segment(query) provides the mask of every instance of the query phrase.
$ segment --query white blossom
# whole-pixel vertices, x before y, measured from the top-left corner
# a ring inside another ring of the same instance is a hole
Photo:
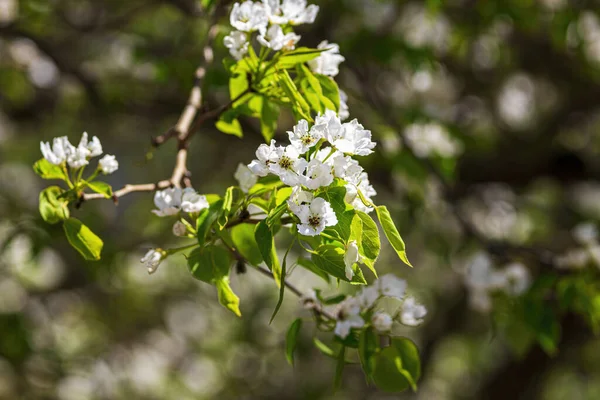
[[[264,34],[261,33],[257,38],[258,42],[263,46],[271,49],[275,51],[283,50],[294,50],[296,44],[300,39],[301,37],[293,32],[286,33],[285,35],[280,25],[271,25],[268,29]]]
[[[111,155],[107,154],[99,160],[99,167],[104,174],[111,174],[117,170],[119,166],[119,164],[114,155]]]
[[[315,125],[324,130],[325,138],[339,151],[347,154],[365,156],[371,154],[376,144],[371,139],[371,132],[367,130],[355,119],[349,122],[342,124],[340,119],[334,111],[327,109],[324,114],[316,117],[315,121]]]
[[[347,119],[350,115],[349,110],[347,103],[348,97],[346,93],[342,90],[340,88],[339,92],[340,98],[340,103],[338,115],[341,121],[343,121]]]
[[[233,27],[240,31],[246,32],[259,31],[265,30],[268,23],[268,16],[264,5],[258,2],[249,1],[245,1],[242,3],[235,3],[230,14],[230,22]]]
[[[180,221],[176,221],[172,227],[172,231],[175,236],[181,237],[186,236],[188,232],[187,229],[186,225]]]
[[[73,147],[69,148],[67,155],[67,161],[68,165],[72,168],[79,168],[83,167],[89,163],[88,158],[91,152],[87,147],[79,146],[77,147]]]
[[[359,304],[362,309],[368,309],[372,307],[375,303],[381,296],[381,293],[377,285],[372,285],[370,286],[363,287],[356,297]]]
[[[154,198],[154,202],[158,210],[152,210],[153,213],[161,217],[166,216],[174,215],[180,212],[182,192],[180,188],[169,188],[164,190],[156,192]]]
[[[392,274],[387,274],[382,276],[374,282],[373,286],[377,287],[381,295],[394,298],[401,300],[404,296],[407,285],[405,281],[399,278]]]
[[[345,156],[344,154],[338,152],[331,157],[334,169],[334,176],[343,179],[350,183],[357,184],[360,182],[360,175],[363,171],[363,169],[357,161],[349,156]]]
[[[306,0],[262,0],[265,5],[270,22],[274,24],[286,24],[297,25],[307,23],[313,23],[319,10],[319,7],[315,5],[311,5],[307,6]]]
[[[422,323],[424,317],[426,316],[427,312],[426,308],[422,305],[417,303],[413,297],[408,297],[404,302],[402,306],[401,316],[401,320],[402,324],[409,326],[416,326]]]
[[[302,206],[310,204],[313,201],[314,197],[311,192],[302,190],[300,186],[296,186],[292,191],[291,195],[287,201],[288,206],[292,212],[296,215],[300,214],[301,210],[302,210]]]
[[[234,174],[234,178],[238,181],[240,188],[244,193],[248,193],[248,191],[256,184],[258,177],[245,165],[240,163],[237,168]]]
[[[316,159],[312,159],[308,164],[306,168],[306,177],[304,185],[310,189],[314,190],[320,187],[324,187],[328,186],[333,182],[334,178],[331,166],[320,161]]]
[[[66,136],[62,136],[53,139],[52,148],[49,142],[40,142],[40,149],[44,158],[49,162],[55,165],[59,165],[67,160],[67,155],[73,147]]]
[[[87,132],[84,132],[78,146],[82,148],[86,148],[90,151],[89,157],[95,157],[101,155],[103,151],[102,146],[99,139],[95,135],[88,143],[88,136]]]
[[[306,120],[302,119],[293,127],[293,131],[287,131],[291,144],[297,149],[300,154],[305,154],[308,150],[319,142],[319,140],[323,138],[323,134],[321,130],[317,129],[308,129],[308,123]]]
[[[188,213],[200,212],[200,211],[209,207],[209,204],[205,196],[197,193],[193,188],[187,188],[182,191],[181,200],[181,210]]]
[[[143,263],[146,267],[149,274],[154,273],[157,269],[164,257],[164,252],[159,249],[150,249],[139,262]]]
[[[576,226],[573,230],[573,236],[577,241],[583,245],[587,245],[592,244],[596,242],[598,238],[598,231],[595,224],[587,222],[588,223],[582,223]]]
[[[261,144],[256,151],[255,156],[256,154],[257,159],[252,161],[248,166],[253,173],[258,176],[265,176],[269,174],[269,165],[275,162],[277,158],[275,140],[271,140],[270,145]]]
[[[358,195],[359,189],[363,196],[367,201],[372,203],[372,199],[377,193],[370,183],[367,172],[362,172],[355,177],[353,177],[352,182],[346,185],[345,201],[353,206],[356,210],[368,213],[372,212],[374,208],[364,204],[362,200]]]
[[[346,338],[350,332],[351,328],[360,328],[364,325],[364,321],[360,316],[361,308],[355,298],[350,297],[339,304],[336,309],[335,314],[337,320],[334,332],[336,335],[342,338]]]
[[[249,44],[247,36],[244,32],[236,31],[232,31],[229,35],[225,36],[224,40],[224,44],[226,48],[228,48],[231,55],[234,59],[239,60],[248,52]]]
[[[357,242],[354,240],[348,243],[344,256],[345,272],[346,277],[348,280],[352,280],[354,273],[352,267],[355,263],[362,261],[362,257],[359,253]]]
[[[462,148],[461,143],[453,139],[449,134],[444,127],[436,123],[415,123],[407,127],[404,131],[404,136],[415,155],[422,158],[428,157],[432,155],[438,155],[442,157],[454,157],[462,152]]]
[[[345,60],[345,58],[339,54],[339,46],[334,43],[328,43],[327,41],[323,41],[318,45],[318,49],[328,49],[321,53],[318,57],[308,61],[309,66],[313,72],[333,77],[339,73],[339,64]]]
[[[293,146],[289,145],[285,147],[281,146],[276,147],[271,162],[268,167],[270,172],[278,176],[282,182],[290,186],[297,186],[305,183],[305,177],[302,175],[307,165],[307,161],[300,157],[298,150]]]
[[[294,214],[299,218],[301,223],[298,226],[298,230],[302,235],[311,236],[319,235],[326,227],[336,225],[338,221],[336,216],[329,203],[324,198],[317,197],[309,203],[301,205]]]
[[[374,313],[371,319],[371,322],[375,330],[380,333],[385,333],[390,331],[392,327],[393,321],[392,317],[388,314],[384,312],[378,312]]]
[[[505,289],[508,294],[516,296],[523,294],[529,287],[531,283],[530,275],[528,269],[521,263],[515,262],[517,263],[512,263],[505,267],[504,272],[506,279]]]

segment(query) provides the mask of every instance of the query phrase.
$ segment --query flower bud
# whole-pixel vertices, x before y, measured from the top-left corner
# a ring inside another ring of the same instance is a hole
[[[371,321],[374,328],[377,332],[383,333],[388,332],[391,330],[393,322],[392,318],[389,314],[382,312],[378,312],[373,315]]]
[[[175,236],[182,237],[187,235],[187,227],[180,221],[176,221],[172,228],[172,231]]]

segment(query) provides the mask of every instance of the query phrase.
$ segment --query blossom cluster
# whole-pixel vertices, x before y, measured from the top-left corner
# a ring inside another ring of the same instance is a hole
[[[382,276],[371,285],[365,287],[354,296],[347,297],[337,305],[333,313],[336,319],[335,334],[342,338],[347,338],[352,328],[363,328],[369,322],[378,333],[390,333],[395,320],[398,320],[401,324],[409,326],[416,326],[420,324],[427,313],[426,308],[417,302],[414,297],[406,296],[407,282],[391,274],[387,274]],[[378,301],[386,297],[402,301],[402,305],[393,316],[377,307]],[[314,292],[302,299],[305,308],[319,307],[319,302]]]
[[[91,158],[99,156],[103,153],[102,145],[99,139],[95,136],[89,142],[87,132],[84,132],[77,148],[71,144],[66,136],[58,137],[53,139],[52,145],[48,142],[40,142],[40,149],[44,158],[53,165],[64,165],[65,163],[71,168],[77,169],[88,165]],[[114,155],[107,155],[99,160],[99,169],[105,174],[110,174],[116,171],[119,165]]]
[[[188,213],[197,213],[209,207],[209,204],[206,198],[206,196],[198,194],[193,188],[187,188],[183,189],[175,187],[155,192],[154,201],[157,210],[152,210],[153,213],[160,217],[176,215],[182,211]]]
[[[251,36],[254,31],[258,33],[256,40],[264,48],[274,51],[290,51],[294,49],[301,37],[293,32],[292,27],[297,25],[314,23],[319,9],[318,5],[307,5],[306,0],[263,0],[262,2],[246,1],[239,3],[235,3],[230,14],[230,25],[236,29],[224,38],[224,44],[234,59],[239,60],[245,56],[249,50]],[[339,53],[339,45],[325,41],[319,44],[318,49],[325,49],[320,55],[308,63],[310,68],[315,72],[333,77],[339,73],[338,65],[345,60]]]
[[[585,222],[576,226],[572,232],[573,238],[578,242],[579,246],[569,249],[565,253],[555,256],[553,261],[558,269],[569,270],[574,270],[581,269],[591,264],[600,267],[600,244],[598,240],[599,234],[596,226],[590,222]]]
[[[485,312],[491,310],[491,293],[495,291],[500,291],[512,296],[518,296],[526,292],[531,283],[531,279],[528,269],[522,264],[517,262],[509,264],[500,269],[494,267],[490,258],[486,253],[478,253],[472,259],[466,271],[465,282],[470,291],[470,302],[472,307],[478,310]]]
[[[328,110],[323,114],[316,116],[314,125],[310,129],[307,120],[300,120],[288,134],[291,144],[279,147],[273,139],[269,145],[261,144],[256,152],[256,158],[247,167],[256,176],[263,177],[269,174],[277,175],[284,184],[295,188],[288,201],[289,208],[299,219],[298,231],[303,235],[312,236],[318,235],[328,226],[335,226],[338,222],[330,204],[325,199],[315,196],[313,191],[331,185],[336,177],[345,181],[346,194],[345,201],[360,211],[369,212],[373,209],[363,201],[357,193],[360,192],[368,204],[376,192],[370,184],[368,175],[352,156],[366,156],[372,153],[375,145],[371,138],[371,132],[367,130],[355,119],[343,124],[334,111]],[[240,180],[240,186],[248,186],[246,181]],[[245,179],[252,179],[246,174]]]

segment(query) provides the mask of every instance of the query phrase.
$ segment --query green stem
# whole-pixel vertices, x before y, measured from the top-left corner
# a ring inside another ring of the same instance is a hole
[[[176,248],[169,249],[165,250],[165,252],[167,256],[178,253],[179,252],[187,250],[191,248],[198,247],[199,245],[198,243],[194,243],[192,244]]]
[[[336,148],[332,146],[330,152],[322,162],[325,163],[327,160],[328,159],[334,154],[337,149]]]

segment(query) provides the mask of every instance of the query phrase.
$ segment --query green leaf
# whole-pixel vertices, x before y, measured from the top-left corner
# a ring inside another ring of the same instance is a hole
[[[374,356],[372,375],[373,381],[380,390],[387,392],[401,392],[411,387],[411,384],[402,371],[402,360],[395,346],[391,346],[383,349]]]
[[[330,275],[316,266],[312,261],[301,257],[297,259],[297,264],[312,272],[328,283],[330,283]]]
[[[336,355],[332,349],[324,343],[318,339],[317,338],[313,338],[313,342],[316,348],[322,353],[327,356],[335,359]]]
[[[41,191],[39,197],[39,210],[42,217],[47,223],[54,224],[69,218],[70,214],[68,207],[68,200],[57,198],[65,191],[57,186],[51,186]]]
[[[315,253],[311,254],[311,259],[317,267],[336,278],[349,282],[345,274],[344,249],[331,244],[325,244],[317,248]],[[351,283],[356,284],[366,284],[366,281],[360,268],[355,264],[353,268],[354,274]]]
[[[365,374],[367,378],[367,382],[370,382],[372,380],[372,376],[374,365],[374,361],[372,357],[375,355],[379,347],[377,341],[377,337],[373,330],[373,328],[369,327],[362,331],[359,340],[359,346],[358,351],[361,365]]]
[[[340,99],[339,88],[336,82],[331,78],[327,76],[319,74],[313,74],[318,79],[323,93],[323,97],[331,101],[335,107],[334,111],[339,112],[340,104]]]
[[[224,248],[220,246],[211,245],[203,248],[197,248],[192,251],[188,258],[188,267],[190,271],[195,278],[207,283],[215,285],[217,289],[219,302],[238,316],[240,316],[239,303],[239,299],[231,289],[229,285],[229,271],[232,261],[230,252]]]
[[[258,223],[255,228],[254,234],[257,245],[262,257],[269,269],[272,269],[273,263],[273,250],[274,244],[273,235],[271,230],[264,219]]]
[[[231,186],[227,188],[224,196],[220,215],[218,219],[218,224],[221,230],[225,227],[228,221],[230,213],[231,213],[234,194],[235,186]]]
[[[294,239],[290,244],[284,256],[280,274],[279,279],[279,287],[280,289],[279,294],[279,298],[273,313],[269,322],[270,325],[281,307],[284,297],[284,293],[286,285],[285,284],[286,271],[287,261],[287,257],[292,247],[295,242],[295,236]],[[275,253],[274,255],[275,259],[277,256]],[[275,272],[273,275],[275,276]]]
[[[74,218],[69,218],[64,221],[63,226],[65,233],[70,244],[87,260],[99,260],[103,246],[103,241],[97,236],[86,226],[80,221]]]
[[[231,239],[236,250],[252,265],[257,266],[263,261],[263,259],[255,238],[254,225],[248,224],[239,224],[230,229]]]
[[[356,215],[362,220],[362,235],[360,245],[361,254],[374,263],[377,259],[379,255],[381,246],[380,241],[379,231],[375,222],[369,215],[358,210]]]
[[[399,233],[386,206],[378,206],[375,208],[380,223],[388,240],[392,246],[396,251],[400,259],[406,264],[411,267],[412,266],[407,257],[405,246],[404,242]]]
[[[347,242],[351,233],[351,226],[355,211],[351,207],[347,205],[344,199],[346,191],[345,187],[341,186],[336,187],[331,187],[317,196],[324,198],[330,203],[333,210],[339,222],[332,229],[336,231],[343,240]]]
[[[96,181],[94,182],[88,182],[86,183],[89,188],[93,191],[97,193],[102,194],[105,198],[109,199],[111,198],[113,194],[112,187],[108,184],[104,182],[100,181]]]
[[[35,173],[44,179],[57,179],[67,181],[68,177],[66,173],[65,169],[60,166],[52,164],[44,158],[43,158],[35,162],[33,166]]]
[[[220,118],[215,125],[218,130],[226,134],[237,136],[239,138],[243,138],[243,130],[241,125],[237,118],[236,119],[237,114],[234,110],[230,110],[222,114]]]
[[[266,98],[264,98],[262,106],[260,119],[261,127],[261,132],[266,142],[269,143],[274,136],[276,131],[277,127],[278,118],[280,113],[280,106]]]
[[[223,199],[220,199],[210,205],[209,208],[202,210],[199,215],[196,222],[197,235],[198,243],[202,246],[206,241],[206,239],[213,225],[217,219],[221,212],[223,203]]]
[[[287,52],[280,56],[275,66],[276,69],[286,69],[295,67],[298,63],[304,63],[313,59],[319,56],[325,49],[313,49],[304,47],[300,47],[292,51]]]
[[[334,382],[334,389],[336,390],[340,388],[341,387],[343,371],[346,363],[345,360],[345,353],[346,347],[342,346],[339,351],[337,358],[336,368]]]
[[[289,364],[292,365],[294,364],[294,351],[296,347],[298,336],[303,323],[301,318],[299,318],[293,321],[288,330],[286,336],[286,357]]]
[[[240,318],[241,314],[239,307],[239,297],[234,293],[229,284],[229,277],[225,277],[220,280],[214,282],[218,292],[218,297],[219,303],[231,311]]]
[[[230,99],[232,100],[238,97],[243,93],[249,89],[249,76],[250,68],[246,59],[243,59],[233,66],[231,70],[232,74],[229,83]],[[238,105],[243,103],[245,99],[239,99],[235,104],[231,104],[233,108]]]
[[[284,70],[278,74],[277,73],[278,80],[282,88],[286,93],[289,97],[292,102],[292,106],[293,110],[299,117],[312,121],[310,114],[310,107],[306,101],[298,90],[295,84],[286,70]]]
[[[418,349],[414,342],[407,338],[392,338],[392,346],[394,346],[402,361],[402,368],[404,376],[409,382],[414,392],[418,389],[416,383],[421,375],[421,363]]]

